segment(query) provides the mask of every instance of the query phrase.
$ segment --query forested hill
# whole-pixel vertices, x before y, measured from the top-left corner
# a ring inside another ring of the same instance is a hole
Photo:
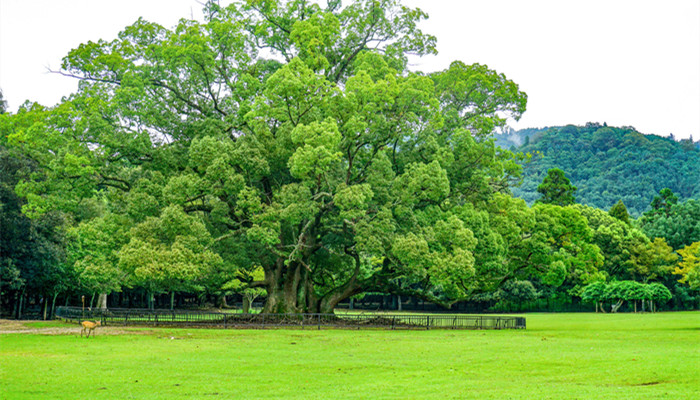
[[[669,187],[682,201],[689,198],[700,198],[700,146],[690,140],[675,141],[671,138],[642,134],[630,127],[615,128],[593,123],[583,126],[552,127],[540,129],[528,129],[496,136],[497,144],[504,148],[510,148],[516,151],[533,153],[540,152],[532,161],[524,166],[524,180],[522,185],[513,189],[514,195],[523,198],[530,204],[540,197],[536,190],[549,168],[561,168],[578,189],[576,196],[576,202],[607,210],[621,198],[631,214],[637,216],[646,210],[654,196],[663,188]]]

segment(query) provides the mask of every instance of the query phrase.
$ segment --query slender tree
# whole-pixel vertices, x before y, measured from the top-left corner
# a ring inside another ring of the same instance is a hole
[[[542,183],[537,187],[537,191],[541,194],[541,198],[535,201],[539,203],[552,204],[562,206],[570,205],[575,203],[575,199],[574,195],[577,189],[570,181],[562,170],[555,168],[547,170],[547,176],[544,178]]]
[[[609,209],[609,214],[613,217],[628,224],[630,223],[629,216],[627,209],[621,199],[614,206]]]
[[[674,194],[672,190],[668,188],[663,188],[659,193],[659,195],[655,196],[650,205],[650,209],[645,215],[659,215],[670,216],[672,206],[678,203],[678,197]]]

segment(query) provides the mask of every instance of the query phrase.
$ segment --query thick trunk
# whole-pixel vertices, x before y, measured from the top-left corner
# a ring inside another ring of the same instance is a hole
[[[229,308],[229,307],[227,303],[227,299],[225,294],[222,294],[219,299],[218,304],[219,302],[219,308],[226,309],[224,308]]]
[[[47,297],[45,294],[42,299],[43,303],[43,318],[41,319],[45,320],[47,319],[48,305]]]
[[[278,260],[274,269],[266,270],[267,290],[268,295],[262,313],[277,313],[281,314],[292,313],[314,312],[315,304],[314,296],[308,280],[308,272],[302,264],[296,261],[285,266],[283,260]]]
[[[262,313],[332,313],[339,302],[352,296],[362,291],[357,279],[360,268],[360,260],[358,255],[346,249],[347,254],[353,257],[356,265],[352,275],[345,283],[335,287],[322,296],[317,296],[311,276],[312,272],[306,264],[300,261],[293,261],[285,263],[284,259],[280,258],[276,260],[275,264],[264,267],[267,293],[267,300],[263,309]]]
[[[320,301],[318,312],[326,314],[332,314],[335,308],[341,301],[361,292],[362,290],[361,286],[356,281],[354,275],[353,278],[344,285],[333,290],[322,297]]]
[[[170,294],[170,310],[173,311],[174,309],[174,305],[175,295],[174,291],[171,291]]]
[[[96,308],[103,310],[106,310],[107,308],[107,293],[100,293],[98,297]]]

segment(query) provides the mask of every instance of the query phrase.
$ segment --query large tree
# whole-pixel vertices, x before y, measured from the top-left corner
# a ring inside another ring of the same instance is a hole
[[[508,276],[499,261],[505,253],[488,253],[484,243],[503,249],[503,234],[469,219],[485,210],[496,192],[506,193],[520,171],[511,154],[495,147],[488,134],[525,110],[526,97],[512,81],[482,65],[452,64],[447,70],[429,75],[407,71],[407,55],[435,53],[435,39],[416,28],[425,13],[399,5],[397,0],[357,0],[345,6],[330,0],[325,8],[304,0],[286,1],[236,1],[224,8],[211,1],[206,6],[206,22],[183,20],[172,30],[141,20],[126,28],[115,41],[86,42],[64,58],[61,73],[81,80],[80,90],[55,108],[25,105],[8,128],[10,140],[44,168],[41,174],[20,183],[16,190],[27,197],[26,213],[36,216],[58,207],[84,218],[85,199],[107,205],[101,215],[119,215],[130,230],[128,243],[118,251],[119,269],[153,291],[171,291],[191,287],[203,271],[223,278],[216,280],[223,287],[233,278],[257,275],[235,272],[263,268],[262,279],[244,282],[250,288],[264,288],[267,293],[265,312],[329,312],[343,299],[367,291],[413,295],[447,305]]]

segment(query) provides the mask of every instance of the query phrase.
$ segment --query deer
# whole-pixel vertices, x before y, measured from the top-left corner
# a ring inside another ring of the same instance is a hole
[[[82,327],[81,336],[82,337],[84,332],[85,333],[87,334],[87,339],[88,337],[89,339],[91,331],[94,335],[94,331],[96,327],[101,326],[101,322],[99,321],[95,322],[87,321],[82,321],[81,323]]]

